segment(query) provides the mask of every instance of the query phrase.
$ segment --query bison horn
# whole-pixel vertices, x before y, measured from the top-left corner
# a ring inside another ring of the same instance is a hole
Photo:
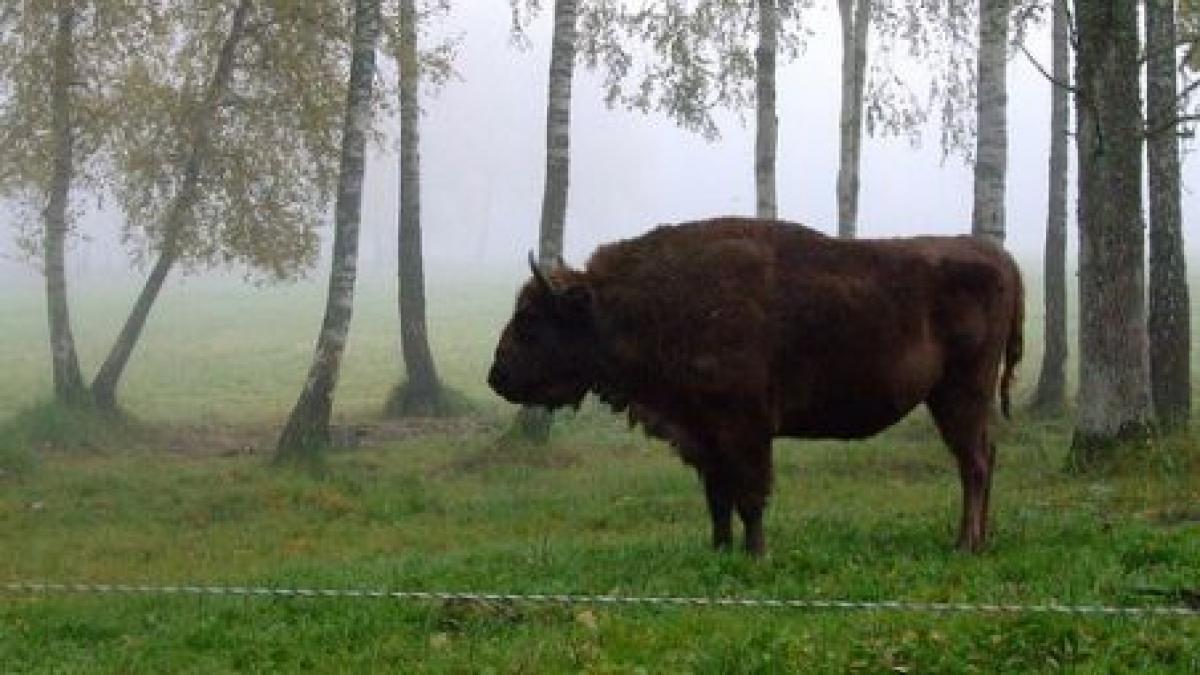
[[[528,254],[528,260],[530,268],[534,278],[541,287],[552,293],[556,293],[557,290],[552,283],[546,276],[544,271],[538,263],[531,249]]]

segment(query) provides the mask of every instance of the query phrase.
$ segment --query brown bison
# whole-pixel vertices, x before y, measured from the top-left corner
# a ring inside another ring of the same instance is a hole
[[[737,218],[721,218],[653,229],[645,235],[599,247],[582,270],[532,267],[533,277],[519,292],[514,313],[501,336],[487,382],[510,402],[550,407],[577,405],[589,391],[672,445],[701,476],[711,517],[714,547],[730,547],[732,514],[735,508],[745,527],[745,549],[756,555],[765,552],[762,516],[772,485],[771,442],[776,437],[852,439],[871,436],[895,423],[924,402],[959,465],[963,496],[958,546],[975,552],[984,544],[994,451],[987,429],[998,383],[1004,415],[1008,416],[1012,372],[1022,353],[1023,290],[1018,268],[1006,252],[991,242],[967,236],[848,241],[831,238],[797,224]]]

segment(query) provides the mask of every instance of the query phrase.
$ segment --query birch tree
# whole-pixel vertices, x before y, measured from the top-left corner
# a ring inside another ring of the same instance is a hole
[[[838,208],[838,236],[845,238],[855,238],[857,234],[857,220],[860,183],[859,176],[863,130],[863,114],[870,19],[870,0],[838,0],[842,42],[841,87],[841,105],[839,129],[839,165],[836,185]]]
[[[972,233],[1001,243],[1005,237],[1005,190],[1008,148],[1006,114],[1007,101],[1006,70],[1010,0],[980,0],[979,43],[977,87],[977,130],[974,175],[974,196],[972,218]]]
[[[174,269],[240,264],[269,279],[293,279],[314,261],[319,246],[315,230],[330,200],[337,154],[332,132],[344,56],[329,46],[339,40],[340,11],[334,3],[293,3],[287,0],[241,0],[234,6],[214,0],[197,0],[170,6],[162,21],[170,26],[169,37],[134,61],[119,84],[120,122],[113,144],[115,194],[126,219],[126,239],[140,244],[137,256],[155,260],[131,311],[91,385],[94,401],[103,408],[115,408],[117,387],[168,276]]]
[[[570,161],[570,113],[578,34],[578,0],[554,0],[553,31],[547,97],[545,178],[539,230],[539,246],[538,259],[542,265],[549,266],[562,257],[569,189]]]
[[[449,68],[450,44],[441,45],[425,58],[420,49],[420,27],[425,19],[418,11],[415,0],[399,0],[394,33],[388,32],[399,73],[400,146],[399,169],[400,202],[398,220],[398,302],[401,354],[407,378],[393,390],[385,406],[386,413],[398,416],[448,414],[450,406],[444,386],[438,376],[429,342],[426,315],[425,282],[422,245],[420,148],[421,84],[430,81],[430,64],[434,81],[443,79]]]
[[[1070,80],[1070,46],[1069,21],[1066,0],[1053,0],[1052,5],[1051,42],[1052,46],[1051,83],[1050,141],[1048,175],[1048,203],[1043,276],[1045,303],[1044,332],[1044,351],[1038,380],[1031,404],[1032,409],[1051,414],[1061,412],[1065,406],[1067,345],[1066,308],[1066,266],[1067,218],[1069,94],[1067,86]]]
[[[775,218],[778,210],[776,179],[779,122],[776,106],[776,73],[778,63],[796,59],[803,35],[799,16],[810,3],[796,0],[757,0],[748,3],[735,0],[656,0],[643,3],[633,10],[611,7],[608,12],[588,12],[587,17],[603,16],[606,22],[588,21],[584,36],[584,55],[588,63],[603,70],[607,104],[647,112],[661,112],[681,127],[714,142],[720,135],[715,114],[723,109],[741,116],[752,107],[754,111],[755,141],[752,171],[755,193],[755,212],[758,217]]]
[[[341,138],[341,155],[335,212],[335,229],[326,307],[312,362],[302,390],[278,441],[275,458],[277,462],[311,459],[330,442],[330,421],[334,393],[351,322],[357,271],[358,242],[367,135],[371,126],[375,54],[381,19],[379,0],[355,0],[351,60]]]
[[[6,161],[0,164],[0,195],[16,222],[18,242],[23,252],[39,262],[45,281],[51,373],[55,400],[77,405],[89,401],[75,346],[70,317],[66,267],[66,249],[82,206],[79,193],[102,194],[105,180],[103,143],[111,133],[110,83],[115,77],[126,53],[138,50],[146,37],[148,22],[134,19],[154,12],[142,9],[135,13],[127,3],[111,0],[100,2],[69,2],[65,0],[32,0],[0,9],[0,147],[4,147]]]
[[[776,58],[778,50],[778,16],[775,0],[757,0],[759,41],[755,52],[756,112],[755,174],[756,182],[756,215],[760,218],[774,219],[777,215],[776,176],[776,160],[778,141],[778,120],[776,108]]]
[[[1143,125],[1139,100],[1140,46],[1137,4],[1125,0],[1076,0],[1074,4],[1078,38],[1075,84],[1079,175],[1080,384],[1077,405],[1078,411],[1070,459],[1076,467],[1086,468],[1117,452],[1121,444],[1142,444],[1148,432],[1151,412],[1150,379],[1146,326],[1144,246],[1141,181]]]
[[[77,13],[70,0],[56,0],[57,26],[54,39],[51,96],[53,166],[49,197],[45,213],[44,266],[53,380],[56,401],[72,404],[86,402],[86,393],[70,323],[65,266],[65,249],[68,232],[67,211],[73,175],[73,108],[71,91],[75,78],[74,32]]]
[[[116,388],[145,324],[148,315],[180,253],[180,237],[192,210],[199,198],[200,180],[212,149],[212,139],[220,105],[228,90],[233,76],[235,54],[245,34],[251,0],[240,0],[232,15],[227,33],[219,50],[214,69],[200,104],[192,113],[188,131],[190,148],[183,162],[179,187],[166,215],[158,257],[125,323],[92,383],[92,394],[101,409],[116,409]]]
[[[1177,29],[1174,0],[1145,0],[1147,150],[1149,193],[1149,305],[1148,328],[1152,402],[1157,424],[1168,432],[1187,426],[1191,408],[1190,307],[1181,215],[1179,149],[1177,125],[1180,115],[1178,84]]]
[[[539,230],[538,261],[546,269],[562,258],[569,191],[570,161],[570,115],[572,88],[578,45],[578,26],[579,0],[555,0],[546,111],[545,172]],[[524,440],[542,444],[548,440],[552,416],[548,410],[527,405],[518,412],[516,430]]]

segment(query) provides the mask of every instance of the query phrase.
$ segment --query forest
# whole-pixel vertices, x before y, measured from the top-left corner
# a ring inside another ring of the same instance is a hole
[[[1191,419],[1197,358],[1189,160],[1200,104],[1200,5],[1192,0],[473,0],[11,0],[0,12],[0,368],[0,663],[13,672],[313,671],[882,672],[1200,671],[1200,438]],[[777,440],[765,557],[708,547],[703,490],[669,445],[648,437],[596,399],[560,411],[505,403],[485,382],[498,340],[529,271],[582,263],[597,244],[641,234],[660,224],[727,215],[801,222],[840,240],[965,233],[1010,249],[1024,276],[1025,357],[1018,371],[1011,419],[991,416],[997,451],[989,541],[973,554],[951,546],[960,500],[958,470],[924,407],[869,440]],[[819,177],[821,207],[806,204]]]

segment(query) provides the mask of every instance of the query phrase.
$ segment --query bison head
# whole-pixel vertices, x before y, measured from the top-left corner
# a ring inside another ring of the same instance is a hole
[[[502,332],[488,377],[490,387],[509,402],[536,405],[552,408],[568,405],[578,405],[595,380],[597,346],[592,292],[583,273],[570,270],[560,263],[556,269],[546,272],[537,265],[530,253],[532,277],[519,292],[514,313]]]

